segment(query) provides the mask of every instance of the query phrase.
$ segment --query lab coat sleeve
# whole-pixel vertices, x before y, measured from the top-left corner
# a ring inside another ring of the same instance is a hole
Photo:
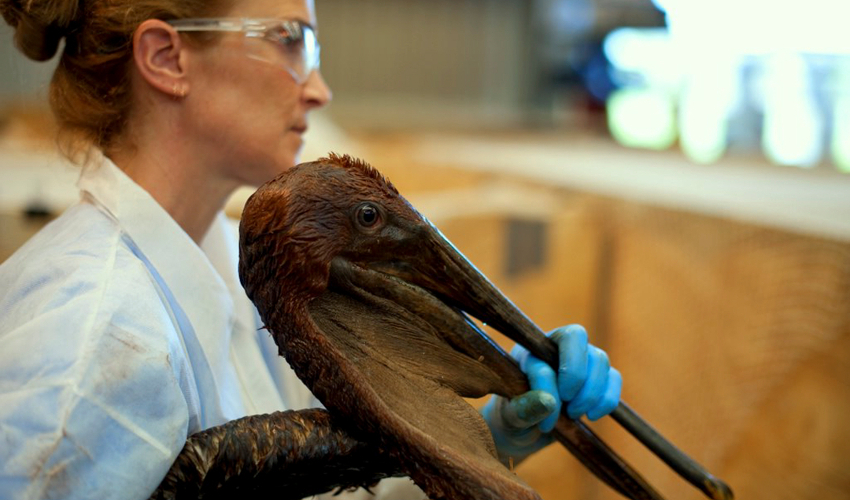
[[[190,403],[182,390],[187,376],[183,353],[171,323],[147,275],[130,256],[112,255],[107,265],[44,266],[36,273],[21,273],[0,302],[0,313],[4,318],[0,336],[0,499],[83,498],[145,499],[157,486],[187,438]]]

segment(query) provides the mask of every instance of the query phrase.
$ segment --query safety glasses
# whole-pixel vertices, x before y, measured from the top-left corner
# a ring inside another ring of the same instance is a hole
[[[313,28],[304,22],[293,20],[236,18],[191,18],[167,21],[177,32],[241,32],[245,34],[247,55],[252,58],[273,64],[281,64],[299,85],[304,83],[314,71],[318,69],[320,64],[320,47]],[[272,44],[254,43],[261,40],[272,42]]]

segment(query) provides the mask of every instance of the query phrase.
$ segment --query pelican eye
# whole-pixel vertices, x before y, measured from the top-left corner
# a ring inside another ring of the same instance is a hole
[[[373,228],[381,219],[380,213],[377,207],[370,203],[365,203],[358,207],[356,214],[356,219],[359,225],[364,228]]]

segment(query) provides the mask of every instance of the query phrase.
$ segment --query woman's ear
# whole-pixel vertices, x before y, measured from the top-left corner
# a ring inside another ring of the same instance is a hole
[[[134,63],[141,77],[152,87],[166,94],[177,98],[187,96],[189,89],[189,84],[186,71],[186,46],[180,36],[174,28],[166,22],[155,19],[148,19],[139,25],[133,36],[133,49]]]

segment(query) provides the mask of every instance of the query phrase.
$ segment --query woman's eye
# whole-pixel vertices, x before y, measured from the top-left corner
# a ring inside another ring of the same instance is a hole
[[[266,30],[265,38],[278,44],[282,48],[288,50],[300,50],[304,43],[303,39],[303,35],[297,33],[294,34],[283,28]]]
[[[303,38],[297,37],[292,37],[286,36],[288,37],[281,37],[281,41],[280,44],[284,47],[291,49],[296,49],[300,50],[303,45]]]
[[[360,225],[365,228],[370,228],[377,224],[380,219],[380,214],[376,206],[369,204],[364,204],[357,210],[357,220]]]

